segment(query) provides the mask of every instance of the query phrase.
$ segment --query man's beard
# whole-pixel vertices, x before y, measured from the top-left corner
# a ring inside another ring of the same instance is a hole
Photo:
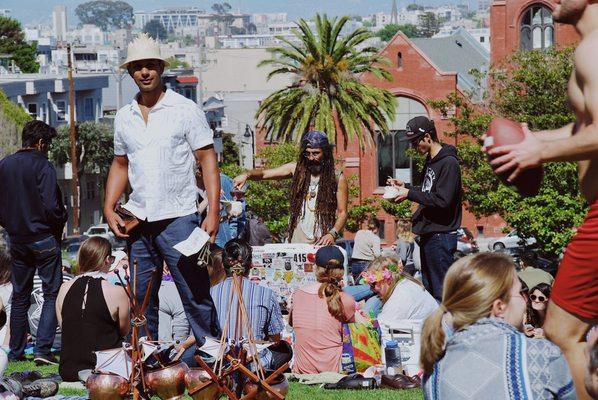
[[[320,162],[314,161],[308,161],[308,163],[307,167],[311,174],[314,175],[320,175],[322,171],[322,165]]]

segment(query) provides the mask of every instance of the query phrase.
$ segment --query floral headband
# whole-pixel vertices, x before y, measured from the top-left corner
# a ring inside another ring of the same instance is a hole
[[[364,271],[361,275],[366,284],[370,285],[387,279],[392,279],[393,275],[393,272],[398,273],[402,272],[402,268],[394,264],[389,266],[381,271]]]

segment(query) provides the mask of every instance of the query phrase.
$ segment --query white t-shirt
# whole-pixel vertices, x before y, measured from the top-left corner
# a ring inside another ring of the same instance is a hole
[[[151,222],[188,215],[196,212],[196,184],[193,168],[195,161],[193,151],[203,148],[213,143],[213,134],[202,111],[196,103],[169,89],[162,98],[149,112],[147,125],[144,120],[136,99],[118,111],[114,124],[114,155],[119,156],[127,156],[129,164],[128,169],[128,177],[132,190],[129,200],[124,207],[133,213],[137,218]]]
[[[438,304],[434,298],[421,286],[407,279],[403,279],[396,286],[392,294],[383,307],[377,318],[381,326],[384,325],[392,327],[400,320],[423,320],[438,308]]]
[[[380,237],[373,232],[369,230],[359,230],[356,234],[354,240],[354,244],[352,256],[353,259],[363,260],[370,261],[381,254],[381,241]]]

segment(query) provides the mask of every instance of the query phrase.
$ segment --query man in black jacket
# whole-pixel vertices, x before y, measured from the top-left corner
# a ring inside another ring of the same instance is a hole
[[[11,328],[9,360],[19,360],[24,358],[28,322],[27,317],[36,269],[42,282],[44,301],[37,333],[37,338],[34,351],[34,359],[37,364],[57,364],[55,357],[50,352],[54,340],[57,323],[55,308],[55,300],[62,281],[60,238],[67,216],[58,184],[55,168],[46,158],[51,141],[56,135],[55,129],[40,121],[31,121],[26,124],[22,133],[22,149],[0,161],[0,223],[8,233],[12,262],[11,266],[13,291],[10,327]]]
[[[439,142],[434,122],[425,117],[421,116],[411,119],[407,124],[406,139],[410,141],[411,146],[421,154],[428,155],[423,170],[423,182],[421,187],[415,187],[397,180],[391,180],[391,184],[398,188],[399,194],[394,200],[398,202],[409,200],[416,202],[419,206],[413,217],[413,232],[419,236],[422,278],[425,287],[438,301],[442,301],[442,289],[444,277],[448,269],[453,262],[457,244],[457,230],[461,226],[462,210],[462,195],[460,167],[455,147]]]

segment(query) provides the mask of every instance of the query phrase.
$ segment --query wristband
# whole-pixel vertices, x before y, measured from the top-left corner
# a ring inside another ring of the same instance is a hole
[[[340,238],[340,234],[339,233],[336,229],[332,228],[328,233],[329,234],[331,234],[335,240],[339,239]]]

